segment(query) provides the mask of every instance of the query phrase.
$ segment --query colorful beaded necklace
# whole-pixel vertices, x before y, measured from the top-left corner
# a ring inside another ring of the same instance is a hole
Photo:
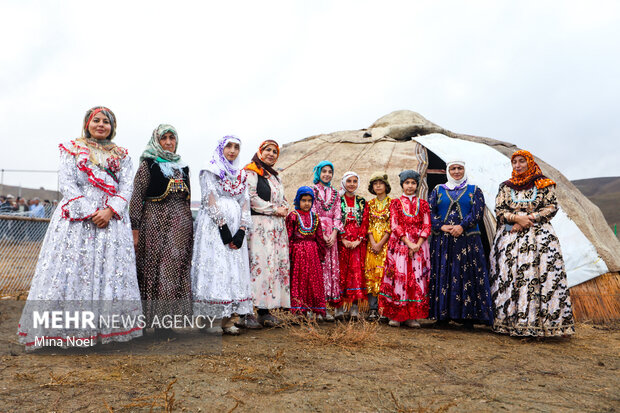
[[[357,222],[360,226],[363,218],[363,212],[364,206],[362,203],[363,199],[355,195],[353,199],[354,203],[354,207],[349,207],[346,200],[346,195],[342,195],[341,199],[342,222],[346,223],[347,219],[349,219],[349,214],[352,214],[356,222]]]
[[[419,212],[420,202],[419,198],[416,197],[416,207],[415,214],[411,215],[413,214],[408,213],[406,209],[404,203],[403,205],[402,199],[399,199],[400,203],[401,203],[401,207],[404,215],[408,217],[415,217],[417,216]]]
[[[315,218],[315,214],[314,212],[310,212],[310,224],[309,226],[305,226],[302,218],[300,214],[296,211],[294,212],[296,213],[298,220],[299,226],[298,231],[303,235],[309,235],[313,234],[316,230],[318,225],[318,219]]]
[[[320,192],[317,186],[314,187],[315,194],[315,198],[318,202],[323,210],[326,211],[330,211],[336,202],[338,195],[336,190],[332,189],[332,196],[329,202],[330,203],[325,203],[325,200],[320,196],[319,192]]]

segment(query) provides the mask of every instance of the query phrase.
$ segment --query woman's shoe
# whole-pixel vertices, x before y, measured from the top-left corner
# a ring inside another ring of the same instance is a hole
[[[400,327],[400,322],[393,320],[389,320],[388,325],[392,327]]]
[[[259,315],[257,320],[259,324],[263,326],[264,327],[276,327],[282,324],[281,320],[280,320],[271,314],[269,313],[264,315]]]
[[[379,316],[378,311],[373,309],[374,310],[370,310],[370,312],[367,318],[367,321],[374,322],[378,320],[379,320]]]
[[[410,319],[405,322],[405,325],[410,328],[420,328],[421,326],[419,322],[416,320]]]
[[[223,333],[227,335],[240,335],[241,331],[241,330],[234,325],[226,327],[223,328]]]
[[[252,314],[246,314],[248,315],[241,316],[239,320],[235,325],[238,327],[249,329],[262,329],[263,327],[257,320],[255,316]]]
[[[339,307],[335,309],[334,317],[333,318],[338,321],[343,321],[344,319],[344,311],[343,307]]]

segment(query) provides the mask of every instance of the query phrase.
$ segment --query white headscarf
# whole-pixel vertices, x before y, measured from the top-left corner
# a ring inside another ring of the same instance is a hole
[[[339,191],[339,195],[341,196],[345,194],[346,190],[345,186],[347,179],[354,176],[358,178],[358,182],[359,180],[359,175],[356,173],[352,171],[347,171],[349,172],[345,172],[341,181],[341,190]]]
[[[239,155],[232,163],[224,156],[223,151],[227,144],[231,142],[241,145],[240,139],[232,135],[227,135],[220,139],[211,159],[208,163],[205,169],[214,173],[221,179],[228,177],[229,180],[234,181],[239,173],[240,167],[240,159]]]
[[[459,189],[467,185],[467,175],[466,168],[462,179],[456,180],[451,176],[449,172],[450,166],[455,165],[459,165],[465,168],[465,162],[458,160],[454,160],[447,163],[446,170],[447,182],[443,185],[448,189],[452,190]]]

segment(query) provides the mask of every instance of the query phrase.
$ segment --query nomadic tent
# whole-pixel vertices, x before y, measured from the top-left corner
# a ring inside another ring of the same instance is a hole
[[[336,132],[309,137],[283,146],[277,165],[285,186],[287,198],[292,200],[298,186],[312,184],[312,168],[323,159],[331,160],[335,166],[334,184],[339,188],[340,178],[345,171],[353,170],[360,175],[360,194],[368,199],[372,196],[367,191],[368,178],[375,171],[387,172],[395,196],[399,196],[398,173],[405,169],[416,169],[423,178],[420,188],[421,196],[426,197],[430,188],[445,181],[446,161],[459,157],[466,162],[469,180],[479,186],[484,194],[487,207],[484,222],[487,243],[491,243],[495,232],[494,204],[499,184],[511,175],[510,155],[519,148],[512,144],[492,139],[454,133],[431,122],[415,112],[402,110],[391,113],[379,119],[366,129]],[[557,193],[560,209],[552,221],[562,247],[575,316],[579,320],[601,322],[620,319],[620,243],[607,224],[600,210],[591,202],[561,173],[541,160],[537,160],[544,174],[557,182]]]

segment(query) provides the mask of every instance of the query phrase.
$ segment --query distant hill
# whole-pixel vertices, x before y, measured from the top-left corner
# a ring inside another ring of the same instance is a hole
[[[615,223],[620,227],[620,177],[603,177],[597,178],[586,179],[571,181],[575,186],[596,205],[600,208],[612,229]]]

